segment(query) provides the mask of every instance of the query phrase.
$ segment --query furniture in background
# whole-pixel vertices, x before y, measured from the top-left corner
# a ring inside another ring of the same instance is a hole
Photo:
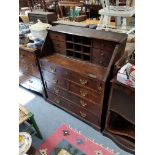
[[[110,93],[107,113],[106,120],[106,125],[103,134],[106,135],[115,141],[117,145],[118,145],[127,151],[134,153],[135,145],[135,89],[126,85],[123,84],[117,81],[116,76],[114,76],[114,77],[111,81],[111,88]],[[127,43],[127,45],[125,51],[125,55],[124,55],[115,63],[114,68],[113,74],[116,75],[118,71],[122,66],[128,62],[134,64],[135,62],[135,44],[133,43]]]
[[[38,137],[42,139],[42,136],[40,131],[34,118],[34,115],[23,106],[24,105],[19,104],[19,125],[20,125],[26,122],[30,123],[31,127],[35,129],[36,135]]]
[[[108,107],[108,110],[106,118],[106,125],[104,130],[103,133],[111,138],[121,147],[127,151],[128,151],[133,153],[135,148],[135,89],[126,85],[123,84],[117,81],[116,77],[110,82],[112,83],[111,90]]]
[[[110,26],[110,21],[111,17],[117,17],[115,18],[116,20],[116,24],[117,28],[122,29],[122,31],[125,30],[128,32],[126,33],[130,33],[134,31],[134,28],[127,28],[130,26],[128,20],[130,18],[135,14],[134,1],[135,0],[132,0],[132,4],[131,5],[131,0],[126,0],[126,2],[125,6],[120,6],[119,3],[121,1],[117,0],[116,0],[116,4],[115,6],[110,4],[109,0],[102,0],[101,3],[102,3],[103,9],[99,10],[99,13],[101,16],[97,29],[98,30],[102,30],[104,28],[107,30],[109,30]],[[124,21],[121,21],[121,17],[122,19]],[[102,21],[105,20],[105,23]]]
[[[38,18],[41,22],[45,23],[48,23],[52,25],[53,22],[56,21],[57,21],[57,17],[55,12],[30,12],[29,14],[28,12],[29,22],[37,23]]]
[[[29,48],[22,46],[20,46],[19,49],[19,84],[24,87],[31,90],[35,91],[42,94],[43,93],[42,89],[41,78],[38,63],[38,58],[40,54],[41,51],[38,49]]]
[[[87,24],[79,22],[67,21],[63,20],[60,20],[53,22],[54,27],[56,25],[67,25],[81,27],[89,27],[89,24]]]
[[[97,4],[99,5],[91,4],[84,4],[86,14],[88,18],[97,18],[98,19],[100,15],[98,13],[99,10],[102,9],[102,5]]]
[[[106,85],[109,79],[112,69],[113,64],[121,57],[124,52],[125,47],[127,38],[127,34],[121,34],[109,32],[96,31],[96,30],[71,26],[61,25],[57,25],[48,30],[47,39],[43,47],[49,55],[49,56],[38,59],[41,67],[41,71],[43,78],[43,83],[45,88],[46,100],[50,103],[55,105],[67,111],[75,116],[80,119],[84,121],[96,129],[100,131],[105,120],[105,114],[107,107],[106,97],[108,97],[108,93]]]
[[[61,14],[61,18],[63,18],[64,17],[62,7],[69,7],[69,9],[72,8],[73,10],[73,20],[74,18],[74,14],[75,8],[76,6],[80,6],[82,11],[83,6],[83,2],[80,2],[80,0],[60,0],[59,2],[58,0],[58,5],[60,9]]]

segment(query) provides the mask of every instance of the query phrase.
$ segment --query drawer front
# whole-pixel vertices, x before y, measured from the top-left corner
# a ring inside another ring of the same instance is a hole
[[[99,116],[93,114],[89,112],[83,108],[77,105],[73,104],[71,104],[70,108],[69,106],[70,110],[71,111],[82,118],[94,124],[99,125]]]
[[[71,113],[75,114],[88,121],[97,125],[99,124],[99,117],[87,111],[83,108],[71,103],[71,102],[68,101],[63,98],[59,97],[59,96],[49,92],[47,92],[48,99],[55,104],[63,108],[65,108],[69,111],[71,111]]]
[[[66,45],[65,42],[58,41],[56,40],[52,40],[53,47],[56,48],[60,48],[65,50],[66,49]]]
[[[112,52],[104,51],[103,49],[99,49],[93,48],[92,53],[92,59],[93,57],[92,61],[93,63],[104,66],[104,67],[108,67],[110,61],[112,56]]]
[[[101,103],[101,99],[102,99],[101,95],[99,95],[93,91],[86,89],[70,82],[69,87],[69,91],[73,92],[79,96],[85,99],[87,99],[95,103],[100,104]]]
[[[50,34],[49,35],[52,40],[56,40],[60,41],[65,42],[65,34],[60,33],[56,32],[50,32]]]
[[[60,88],[60,87],[50,82],[46,81],[44,82],[45,84],[45,86],[47,90],[48,91],[54,94],[58,95],[67,99],[69,99],[70,96],[69,95],[67,92],[68,91],[64,91],[66,90]]]
[[[92,43],[94,48],[99,48],[100,50],[101,46],[101,43],[102,41],[98,39],[93,39],[93,43]]]
[[[19,57],[19,61],[24,63],[31,64],[36,64],[36,59],[34,55],[32,53],[21,50],[20,49]]]
[[[39,70],[37,65],[28,65],[24,63],[21,63],[20,61],[19,66],[19,71],[23,73],[27,73],[34,76],[38,78],[40,78],[40,75]]]
[[[54,51],[55,49],[55,52],[65,55],[66,51],[66,44],[63,42],[55,40],[52,40]]]
[[[58,76],[49,72],[42,70],[42,74],[44,78],[45,81],[48,81],[48,88],[51,89],[51,87],[56,86],[56,85],[64,88],[67,89],[67,80],[66,80],[60,76]]]
[[[35,77],[23,74],[19,77],[19,83],[23,86],[25,87],[26,85],[27,87],[28,88],[30,89],[33,88],[39,92],[42,92],[42,87],[40,79],[36,78]]]
[[[103,82],[99,81],[98,80],[87,77],[74,72],[69,72],[68,74],[68,78],[69,80],[74,82],[82,86],[84,86],[94,90],[95,91],[100,94],[100,93],[104,91],[104,86]]]
[[[93,46],[94,48],[103,49],[106,51],[113,51],[115,47],[116,43],[115,42],[102,40],[97,39],[93,39]]]
[[[69,105],[69,101],[68,103],[65,99],[63,99],[57,95],[47,91],[47,95],[49,100],[55,104],[59,106],[64,107],[64,108],[69,109],[70,103]]]
[[[42,70],[45,70],[58,76],[65,77],[69,76],[68,75],[68,71],[67,70],[60,67],[54,64],[52,64],[46,61],[42,60],[40,60],[40,65]]]
[[[78,96],[72,93],[68,93],[69,95],[68,101],[69,100],[74,103],[78,105],[79,105],[79,106],[84,108],[90,112],[91,112],[97,115],[100,115],[101,111],[101,109],[100,105],[95,104],[92,102],[90,102],[86,100],[85,99]]]

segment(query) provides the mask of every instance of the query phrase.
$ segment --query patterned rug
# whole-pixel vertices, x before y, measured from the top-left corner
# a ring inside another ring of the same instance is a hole
[[[115,155],[112,151],[96,143],[92,140],[83,136],[80,132],[73,129],[69,126],[63,125],[61,125],[48,139],[44,141],[44,143],[39,146],[38,151],[39,151],[41,155]]]

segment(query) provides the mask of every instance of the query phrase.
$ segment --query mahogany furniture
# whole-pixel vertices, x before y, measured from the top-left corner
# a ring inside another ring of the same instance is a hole
[[[41,78],[39,70],[38,62],[38,58],[40,54],[40,50],[38,49],[34,49],[28,48],[21,46],[19,48],[19,84],[24,87],[31,90],[35,91],[42,94],[42,89]]]
[[[111,90],[108,107],[108,110],[106,118],[106,125],[104,130],[103,133],[112,138],[119,146],[128,151],[133,153],[135,148],[135,89],[120,83],[120,82],[117,81],[116,77],[110,82],[112,83]]]
[[[30,12],[29,14],[28,12],[29,22],[37,23],[38,18],[41,22],[45,23],[48,23],[52,25],[53,22],[56,21],[57,21],[57,17],[55,12]]]
[[[96,30],[71,26],[61,25],[57,25],[48,30],[48,34],[45,43],[43,47],[46,52],[51,55],[40,59],[39,58],[39,62],[41,67],[41,71],[43,78],[43,83],[45,87],[46,100],[51,103],[67,111],[78,118],[84,121],[96,129],[101,130],[103,123],[100,122],[105,121],[105,111],[107,110],[106,97],[108,96],[107,83],[109,79],[113,64],[118,60],[124,52],[125,44],[126,46],[127,35],[109,32],[96,31]]]

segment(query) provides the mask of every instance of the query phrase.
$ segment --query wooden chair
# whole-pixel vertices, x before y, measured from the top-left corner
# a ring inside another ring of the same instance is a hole
[[[65,0],[60,0],[58,3],[59,8],[60,8],[61,15],[62,19],[64,17],[62,9],[62,7],[70,7],[68,8],[72,7],[73,11],[73,18],[74,20],[74,15],[75,7],[77,6],[81,6],[81,11],[83,7],[83,2],[80,2],[80,0],[67,0],[69,1]]]
[[[109,29],[110,25],[110,20],[112,16],[115,17],[116,26],[120,28],[121,29],[127,29],[127,25],[128,26],[130,25],[126,22],[128,21],[127,19],[131,17],[135,14],[134,1],[135,0],[126,0],[126,2],[124,6],[122,6],[120,5],[120,1],[118,0],[116,0],[116,4],[115,6],[110,4],[109,0],[102,0],[102,3],[103,9],[99,10],[99,13],[101,16],[97,29],[98,30],[100,30],[104,28],[107,30]],[[127,33],[134,31],[134,28],[133,30],[129,30],[129,32]],[[122,23],[121,18],[123,18],[123,22]],[[106,22],[104,23],[103,24],[103,19]]]
[[[25,122],[28,122],[30,125],[31,123],[31,125],[36,131],[36,136],[37,136],[42,139],[42,136],[40,131],[34,118],[34,115],[23,106],[20,104],[19,105],[19,125],[20,125]]]

